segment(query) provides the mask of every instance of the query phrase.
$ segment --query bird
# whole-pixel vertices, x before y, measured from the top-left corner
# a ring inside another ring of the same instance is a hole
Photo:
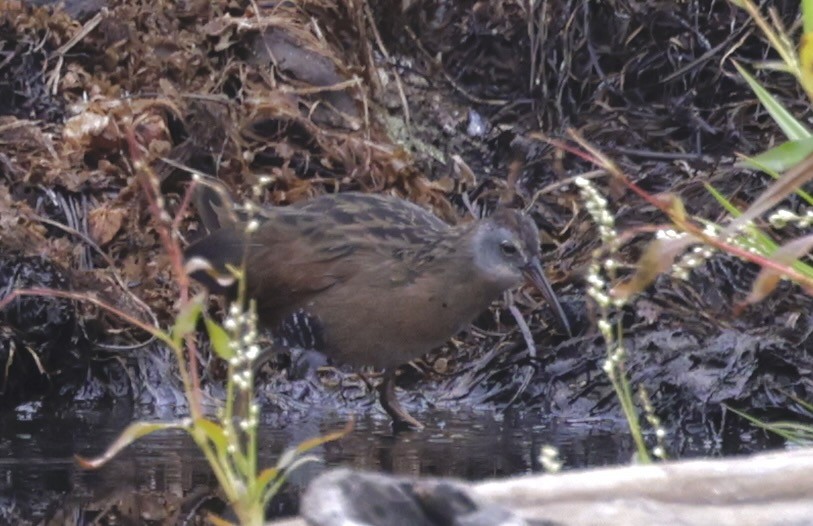
[[[355,367],[371,366],[385,371],[378,389],[380,403],[396,427],[422,429],[423,425],[402,407],[395,393],[396,369],[438,347],[464,329],[506,291],[528,281],[539,289],[556,316],[556,324],[569,335],[570,324],[541,266],[538,228],[531,218],[515,209],[501,208],[483,219],[452,226],[418,205],[396,196],[357,192],[330,193],[287,206],[251,207],[250,213],[236,205],[224,183],[209,177],[195,191],[196,208],[208,235],[189,245],[185,252],[185,271],[211,292],[235,296],[236,279],[232,268],[243,268],[246,293],[255,301],[258,320],[280,344],[318,351],[332,359]]]

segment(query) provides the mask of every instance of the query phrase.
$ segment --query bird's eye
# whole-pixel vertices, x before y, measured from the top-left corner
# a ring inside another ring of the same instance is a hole
[[[510,256],[514,255],[518,253],[518,247],[513,243],[509,241],[503,241],[500,246],[502,251],[504,255]]]

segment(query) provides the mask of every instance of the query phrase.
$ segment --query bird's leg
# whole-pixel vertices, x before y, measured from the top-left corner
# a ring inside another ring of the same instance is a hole
[[[396,368],[389,368],[385,370],[383,381],[379,387],[380,402],[385,411],[391,416],[395,428],[411,427],[417,429],[422,429],[424,426],[402,408],[395,394],[395,390]]]

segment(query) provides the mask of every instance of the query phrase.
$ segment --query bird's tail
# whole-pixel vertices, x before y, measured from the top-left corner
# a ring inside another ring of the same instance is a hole
[[[188,275],[201,283],[212,292],[222,294],[229,294],[234,291],[237,281],[235,270],[242,268],[246,253],[247,244],[245,231],[240,228],[225,228],[216,231],[192,244],[186,250],[184,268]]]
[[[193,200],[202,223],[208,235],[190,245],[184,253],[185,259],[184,269],[189,276],[201,283],[212,292],[220,294],[234,294],[237,280],[234,270],[242,267],[246,252],[246,237],[243,217],[229,191],[221,181],[210,177],[199,177],[194,191]]]
[[[206,230],[211,233],[224,228],[234,228],[240,223],[242,218],[234,199],[226,186],[219,180],[212,177],[200,176],[195,180],[197,181],[193,197],[194,202],[202,223]]]

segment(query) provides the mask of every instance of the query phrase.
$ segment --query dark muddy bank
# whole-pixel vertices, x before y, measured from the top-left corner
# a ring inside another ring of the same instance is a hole
[[[259,18],[251,2],[107,3],[107,10],[77,15],[7,3],[0,22],[0,141],[0,292],[36,285],[88,291],[145,320],[169,324],[177,290],[135,178],[126,145],[129,135],[152,155],[171,211],[179,211],[187,173],[174,167],[178,163],[219,177],[244,196],[262,175],[271,180],[259,200],[282,205],[331,191],[393,192],[427,206],[449,221],[461,221],[474,208],[492,209],[499,201],[526,207],[544,231],[549,274],[580,334],[569,340],[549,327],[551,315],[528,290],[514,296],[531,328],[539,353],[532,359],[509,310],[497,305],[459,339],[403,372],[415,414],[433,405],[531,409],[566,418],[618,417],[617,401],[600,368],[606,356],[581,279],[598,238],[573,186],[561,182],[592,167],[529,138],[535,130],[557,137],[571,125],[614,158],[643,189],[678,192],[692,212],[720,218],[723,212],[701,184],[707,181],[739,203],[749,202],[768,184],[765,177],[733,169],[733,152],[757,153],[779,135],[725,57],[730,54],[746,65],[766,57],[768,46],[751,29],[746,15],[726,2],[543,2],[529,10],[525,2],[310,2],[262,4]],[[646,387],[661,418],[675,436],[740,424],[721,410],[722,402],[767,417],[810,416],[789,397],[811,399],[812,299],[786,284],[762,304],[734,317],[732,306],[746,294],[757,269],[729,257],[716,256],[684,281],[663,276],[623,314],[632,383]],[[6,409],[39,400],[46,412],[66,413],[83,404],[134,401],[138,414],[165,415],[184,412],[171,357],[144,335],[89,306],[60,300],[24,299],[0,314],[1,405]],[[321,387],[300,381],[284,359],[263,370],[262,395],[277,425],[291,424],[316,404],[348,412],[371,412],[363,386],[351,375],[324,375]],[[622,228],[665,222],[664,217],[632,196],[600,180]],[[789,106],[805,112],[804,98],[788,78],[766,73],[760,78]],[[215,360],[205,360],[201,371],[206,389],[217,397],[223,372]],[[193,214],[182,212],[179,233],[192,240],[199,229]],[[796,2],[773,2],[788,26],[799,9]],[[633,243],[624,253],[633,263],[641,246]]]

